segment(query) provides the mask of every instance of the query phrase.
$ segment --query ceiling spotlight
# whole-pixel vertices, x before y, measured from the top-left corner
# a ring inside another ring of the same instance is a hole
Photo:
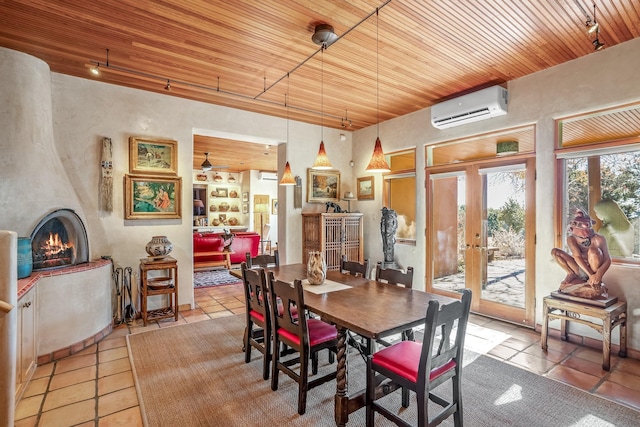
[[[312,41],[318,45],[322,45],[326,48],[337,40],[338,36],[335,34],[334,29],[331,25],[327,24],[320,24],[315,27],[314,35],[313,33],[312,37]]]
[[[168,79],[166,85],[164,89],[168,91],[172,90],[171,89],[170,79],[169,81]]]
[[[100,74],[99,65],[98,63],[97,65],[96,65],[90,69],[90,71],[93,75],[97,75],[96,76]]]
[[[588,34],[593,34],[593,33],[598,31],[599,29],[599,24],[596,22],[590,23],[592,22],[587,21],[588,30]]]

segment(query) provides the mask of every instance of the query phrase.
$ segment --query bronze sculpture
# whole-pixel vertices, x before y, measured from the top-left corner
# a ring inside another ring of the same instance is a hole
[[[381,231],[383,244],[384,262],[384,268],[397,266],[394,261],[394,246],[396,242],[396,237],[395,237],[398,224],[396,211],[383,206],[382,210],[381,225]]]

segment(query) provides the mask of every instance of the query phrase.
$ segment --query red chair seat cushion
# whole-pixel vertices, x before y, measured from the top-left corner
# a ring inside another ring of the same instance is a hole
[[[372,363],[384,368],[415,383],[418,377],[418,370],[422,348],[422,343],[413,341],[402,341],[389,347],[383,349],[375,353],[372,357]],[[455,360],[451,360],[441,366],[432,370],[430,374],[430,380],[434,380],[441,375],[455,368],[456,364]]]
[[[337,330],[334,326],[318,319],[308,319],[307,323],[309,334],[309,343],[311,347],[337,338]],[[298,336],[282,328],[277,331],[281,336],[290,340],[300,346],[300,341]]]
[[[260,313],[254,310],[251,310],[250,312],[250,316],[256,320],[254,321],[260,322],[258,323],[264,324],[265,322],[265,318],[262,313]]]

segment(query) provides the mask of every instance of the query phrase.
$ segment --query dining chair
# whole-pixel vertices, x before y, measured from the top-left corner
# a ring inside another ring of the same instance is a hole
[[[272,302],[280,298],[283,305],[282,312],[272,306],[271,310],[273,322],[273,349],[280,348],[281,344],[285,344],[290,349],[298,353],[298,357],[291,357],[283,358],[280,352],[274,352],[272,369],[271,386],[273,391],[278,390],[279,372],[283,372],[298,383],[298,414],[303,415],[306,410],[307,391],[336,378],[338,372],[333,369],[328,373],[318,376],[318,352],[327,349],[337,353],[337,330],[335,326],[318,319],[308,318],[303,315],[297,315],[298,312],[303,313],[305,304],[302,283],[299,279],[294,280],[293,284],[275,279],[273,273],[269,271],[268,276],[269,290]],[[309,382],[309,363],[311,359],[311,370],[315,378]]]
[[[461,300],[440,306],[437,300],[429,301],[425,319],[424,339],[422,343],[413,341],[401,341],[389,347],[384,348],[367,358],[366,409],[366,427],[374,426],[375,411],[399,425],[409,426],[407,422],[402,420],[396,411],[391,411],[388,400],[384,406],[377,400],[402,386],[404,408],[408,406],[408,389],[415,392],[417,403],[417,425],[430,427],[438,425],[453,414],[455,427],[463,427],[462,382],[464,343],[471,302],[471,291],[467,289],[462,292]],[[434,395],[432,390],[444,383],[451,379],[451,399]],[[444,409],[434,414],[435,409],[429,410],[429,399]]]
[[[271,267],[277,267],[280,265],[279,260],[279,254],[277,249],[273,251],[273,254],[262,254],[255,257],[251,257],[251,253],[247,252],[245,256],[246,258],[246,262],[249,268],[257,266],[264,268]]]
[[[241,265],[244,285],[246,311],[246,325],[243,342],[243,349],[245,353],[245,363],[249,363],[251,359],[251,353],[252,347],[261,352],[263,356],[263,380],[269,379],[269,374],[270,362],[272,357],[271,344],[272,342],[271,337],[272,331],[270,306],[269,302],[266,277],[264,268],[250,269],[245,261]]]
[[[411,289],[413,284],[413,274],[414,270],[413,267],[407,267],[406,271],[392,268],[383,268],[382,262],[378,262],[376,267],[375,276],[376,281],[405,287],[406,288]],[[408,329],[402,332],[402,340],[414,340],[414,334],[412,329]],[[391,345],[383,340],[378,340],[378,342],[386,346]]]
[[[355,276],[360,275],[361,277],[368,278],[369,262],[367,258],[362,264],[356,261],[347,261],[346,255],[342,255],[340,267],[340,271],[343,273],[347,272],[348,273]]]

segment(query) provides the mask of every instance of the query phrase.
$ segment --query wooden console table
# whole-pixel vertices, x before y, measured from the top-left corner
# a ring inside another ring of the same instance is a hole
[[[143,321],[143,325],[146,326],[148,321],[174,317],[177,322],[179,313],[178,302],[178,285],[177,260],[171,257],[164,257],[166,258],[155,260],[147,258],[140,259],[141,291],[141,308]],[[147,310],[147,297],[156,295],[168,295],[168,306],[159,309]],[[166,274],[158,277],[149,277],[149,271],[164,271]]]
[[[223,266],[230,271],[231,268],[230,255],[236,253],[233,251],[209,251],[207,252],[198,252],[196,256],[209,256],[220,255],[224,257],[224,260],[200,261],[194,261],[194,268],[212,267],[219,266]]]
[[[546,351],[548,347],[547,343],[548,335],[548,320],[561,319],[561,339],[568,342],[568,322],[576,322],[589,326],[603,335],[603,370],[610,371],[611,332],[616,326],[620,326],[620,347],[618,355],[626,358],[626,320],[627,302],[618,302],[607,307],[602,307],[548,296],[543,298],[543,321],[541,331],[541,344],[542,350]],[[602,323],[597,323],[592,320],[585,319],[580,316],[601,320]]]

